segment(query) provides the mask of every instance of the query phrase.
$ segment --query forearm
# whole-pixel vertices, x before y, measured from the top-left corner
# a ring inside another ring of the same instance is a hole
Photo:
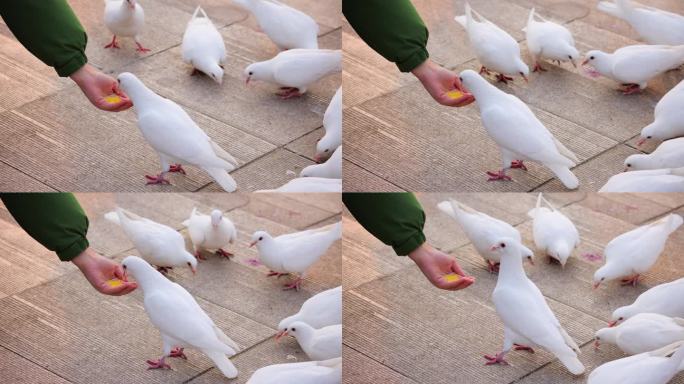
[[[342,6],[344,15],[359,36],[373,49],[388,60],[394,62],[402,72],[409,72],[422,63],[429,57],[426,47],[428,39],[428,30],[410,0],[343,0]]]
[[[0,5],[0,14],[14,35],[26,49],[46,64],[54,68],[60,76],[67,77],[83,66],[87,61],[85,50],[87,39],[86,32],[68,4],[65,0],[1,0]]]
[[[89,244],[86,238],[88,227],[88,219],[80,205],[74,196],[68,193],[6,193],[0,195],[3,202],[18,224],[33,238],[47,248],[57,253],[60,259],[68,262],[86,250]]]
[[[424,243],[426,239],[423,230],[425,219],[425,214],[420,204],[412,193],[343,193],[343,202],[358,222],[370,233],[384,243],[393,247],[396,253],[401,256],[406,255]]]

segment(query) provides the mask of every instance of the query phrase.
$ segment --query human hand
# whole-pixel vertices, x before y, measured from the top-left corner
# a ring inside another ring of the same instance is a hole
[[[118,112],[130,108],[133,104],[128,97],[119,87],[117,80],[103,73],[89,64],[86,64],[71,75],[71,79],[78,85],[84,94],[90,101],[93,105],[102,110]],[[118,96],[117,100],[106,100],[113,95]]]
[[[125,280],[124,271],[120,264],[112,260],[100,255],[91,248],[87,248],[84,252],[75,257],[72,261],[81,271],[85,277],[95,289],[101,293],[108,295],[117,296],[128,294],[137,288],[136,282],[129,282]],[[116,279],[121,280],[121,284],[116,286],[111,285],[106,281]]]
[[[412,72],[420,81],[429,94],[439,103],[446,106],[462,107],[471,103],[475,100],[473,96],[465,91],[461,84],[458,74],[444,68],[428,59],[412,71]],[[461,91],[464,95],[458,98],[454,98],[448,94],[456,90]]]
[[[431,283],[438,288],[448,290],[458,290],[463,289],[475,282],[475,278],[471,276],[466,276],[466,274],[460,267],[454,258],[434,248],[426,243],[424,243],[413,251],[408,255],[416,264]],[[445,276],[449,275],[453,276],[453,274],[460,275],[458,279],[453,281]]]

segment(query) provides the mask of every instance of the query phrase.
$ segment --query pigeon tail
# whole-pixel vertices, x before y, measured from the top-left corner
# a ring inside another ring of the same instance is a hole
[[[331,234],[335,240],[340,239],[342,236],[342,222],[340,221],[336,223],[335,223],[331,229]]]
[[[230,176],[226,170],[218,168],[203,168],[223,189],[228,192],[233,192],[237,189],[237,185],[234,179]]]
[[[584,365],[580,361],[574,353],[572,354],[565,354],[557,356],[561,362],[572,374],[576,375],[580,375],[584,373],[585,369]]]
[[[116,211],[112,211],[110,212],[109,212],[104,215],[105,219],[118,225],[121,225],[119,217]]]
[[[684,222],[684,220],[681,215],[675,214],[670,214],[667,219],[668,223],[668,230],[670,234],[680,227]]]
[[[217,351],[209,351],[203,350],[202,352],[206,354],[214,363],[219,370],[228,378],[232,379],[238,377],[238,372],[236,368],[230,360],[226,356],[224,353]]]
[[[679,167],[681,168],[677,168],[671,169],[670,173],[674,175],[680,176],[684,176],[684,167]]]
[[[195,216],[196,214],[197,208],[195,207],[193,207],[193,209],[189,217],[189,218],[182,222],[182,223],[185,227],[189,227],[191,218]]]
[[[566,188],[571,189],[577,189],[579,186],[579,181],[578,179],[567,166],[561,165],[548,165],[549,169],[555,174]]]
[[[598,10],[618,18],[622,18],[624,17],[621,9],[614,3],[610,1],[601,1],[600,3],[599,1],[597,8]]]

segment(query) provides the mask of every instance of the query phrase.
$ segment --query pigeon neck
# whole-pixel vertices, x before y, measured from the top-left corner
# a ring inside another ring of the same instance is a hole
[[[265,236],[263,240],[260,241],[258,245],[259,251],[259,256],[262,262],[268,266],[271,267],[278,264],[277,262],[278,256],[278,251],[275,246],[275,240],[269,236]],[[280,272],[285,272],[283,271],[277,271]]]
[[[152,101],[160,97],[140,82],[126,91],[135,106],[138,107],[148,104]]]
[[[501,91],[493,85],[486,81],[483,78],[481,82],[480,82],[470,90],[478,102],[477,103],[480,107],[482,104],[482,100],[492,99],[500,94],[503,91]]]
[[[499,279],[506,281],[518,281],[521,279],[526,279],[527,277],[523,267],[523,260],[519,257],[508,255],[504,255],[501,257],[500,264]]]
[[[304,326],[300,324],[297,328],[297,337],[296,335],[297,340],[300,344],[301,345],[305,345],[309,344],[313,337],[314,333],[314,332],[313,328],[306,326]]]
[[[150,266],[149,268],[145,268],[135,272],[135,279],[138,284],[143,291],[146,292],[154,286],[158,286],[160,282],[162,282],[167,279],[159,272]]]

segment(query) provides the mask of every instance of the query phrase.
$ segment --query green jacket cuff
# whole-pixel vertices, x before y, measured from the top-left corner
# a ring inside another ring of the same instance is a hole
[[[399,256],[406,256],[414,250],[418,248],[418,247],[426,242],[426,237],[422,231],[418,231],[411,236],[402,243],[393,246],[395,253]]]
[[[70,261],[74,258],[79,255],[83,252],[89,247],[89,241],[85,238],[78,238],[75,242],[71,244],[66,248],[60,250],[56,250],[57,255],[61,261]]]
[[[428,59],[429,55],[426,49],[422,49],[415,52],[407,58],[400,62],[395,63],[401,72],[410,72]]]
[[[55,68],[59,76],[64,77],[68,77],[81,68],[87,63],[87,57],[82,53],[75,56],[65,63]]]

